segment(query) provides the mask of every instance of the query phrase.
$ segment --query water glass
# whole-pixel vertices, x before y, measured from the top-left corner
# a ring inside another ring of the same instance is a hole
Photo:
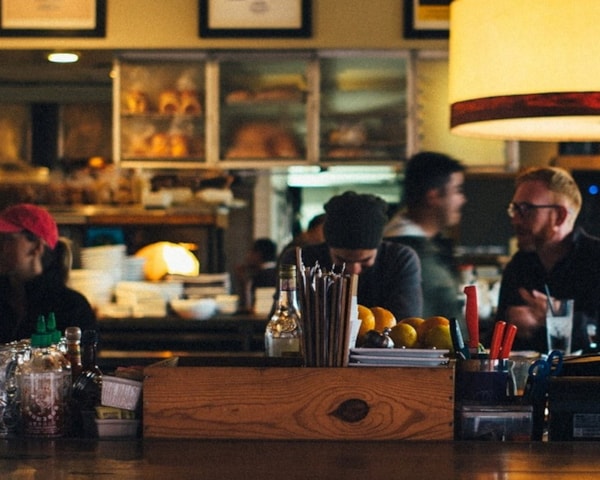
[[[565,355],[569,355],[571,352],[574,300],[569,299],[565,300],[551,300],[548,305],[546,317],[547,338],[548,346],[548,351],[559,350]]]

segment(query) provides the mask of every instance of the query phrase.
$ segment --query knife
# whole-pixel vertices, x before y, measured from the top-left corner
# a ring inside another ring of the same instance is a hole
[[[472,349],[478,349],[479,343],[479,322],[477,296],[477,290],[475,285],[468,285],[464,287],[464,292],[466,296],[466,302],[465,315],[467,327],[469,335],[468,346]]]

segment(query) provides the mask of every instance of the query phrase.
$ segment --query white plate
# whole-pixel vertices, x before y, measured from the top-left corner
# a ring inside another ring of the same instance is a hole
[[[448,355],[450,350],[444,349],[422,349],[378,348],[355,348],[350,350],[351,355],[364,355],[374,357],[392,357],[403,358],[408,357],[431,358],[440,358]]]
[[[373,366],[403,366],[426,367],[436,367],[444,364],[448,361],[441,358],[412,358],[408,357],[404,358],[388,357],[372,357],[364,355],[351,355],[349,365],[358,366],[356,365]]]

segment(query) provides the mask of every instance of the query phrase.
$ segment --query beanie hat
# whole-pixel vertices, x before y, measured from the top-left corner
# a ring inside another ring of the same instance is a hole
[[[58,229],[55,221],[48,211],[42,208],[32,204],[23,203],[8,207],[0,213],[0,233],[17,233],[26,230],[40,238],[53,249],[56,245],[58,240]]]
[[[334,197],[325,205],[326,217],[324,225],[324,236],[329,247],[347,249],[377,249],[383,237],[383,229],[388,220],[387,213],[388,206],[386,202],[377,196],[366,194],[359,194],[350,191]]]

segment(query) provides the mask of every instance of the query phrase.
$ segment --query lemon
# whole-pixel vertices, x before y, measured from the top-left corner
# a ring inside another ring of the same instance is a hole
[[[429,317],[417,327],[418,338],[419,342],[426,346],[426,341],[429,331],[433,328],[437,326],[449,326],[449,321],[447,318],[440,316],[433,316]]]
[[[390,328],[394,327],[398,323],[394,315],[391,311],[387,309],[382,307],[377,306],[371,308],[375,321],[375,331],[383,332],[384,328]]]
[[[395,348],[410,348],[414,347],[417,343],[417,332],[415,328],[408,323],[403,323],[401,322],[391,328],[389,335],[394,342]]]
[[[434,325],[427,333],[424,341],[424,345],[429,348],[444,349],[452,350],[452,342],[450,332],[450,327],[447,325]]]
[[[413,328],[418,329],[419,325],[421,325],[426,320],[420,317],[407,317],[399,321],[398,323],[405,323],[411,325]]]

